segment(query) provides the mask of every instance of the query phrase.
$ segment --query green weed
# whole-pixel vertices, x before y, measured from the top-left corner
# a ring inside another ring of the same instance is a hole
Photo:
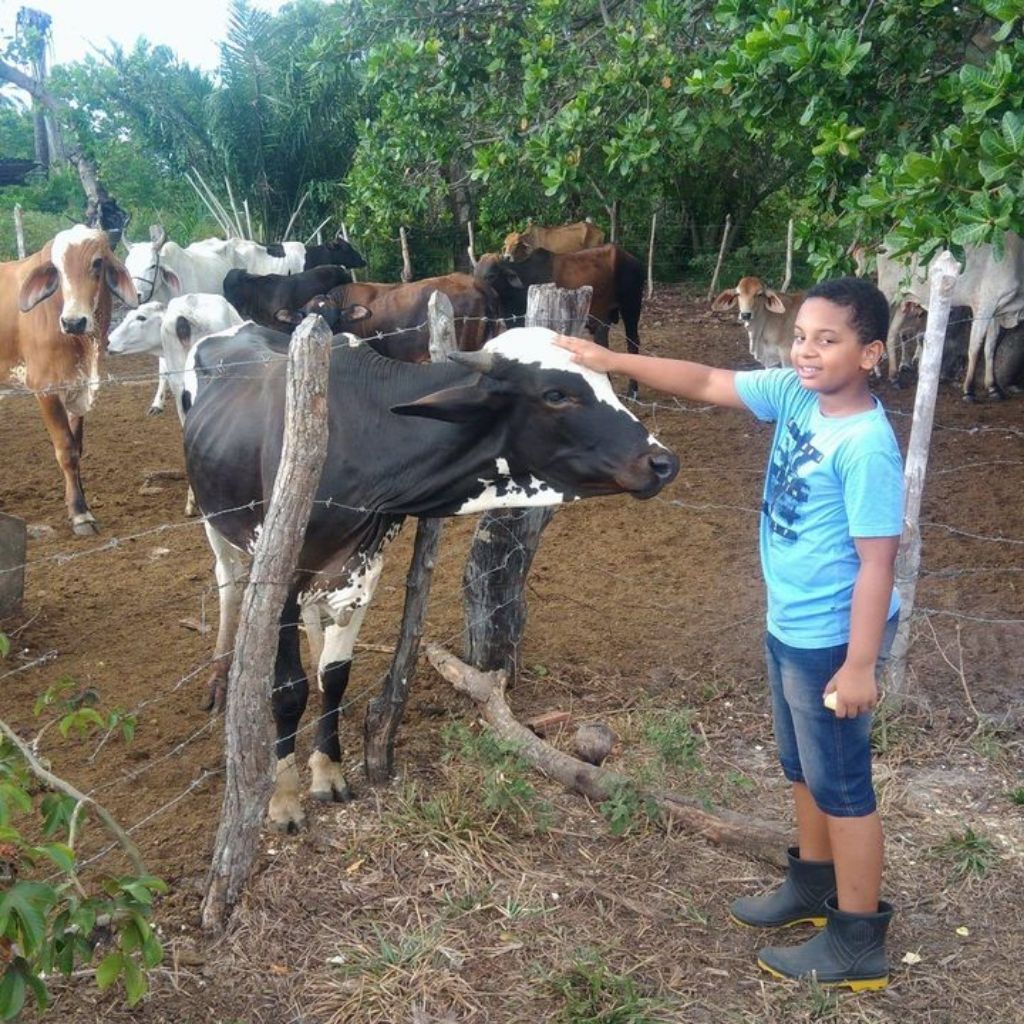
[[[563,1005],[553,1019],[560,1024],[658,1024],[670,1019],[657,1011],[664,1006],[664,1001],[643,995],[636,982],[630,975],[616,974],[593,952],[577,956],[566,972],[550,980],[549,985],[554,994],[563,1000]]]
[[[996,855],[994,844],[989,839],[976,833],[972,828],[968,827],[961,836],[953,835],[936,849],[938,853],[952,860],[954,873],[958,877],[966,877],[970,876],[983,877],[989,872]]]
[[[643,737],[653,748],[664,765],[677,768],[692,769],[700,767],[700,748],[702,740],[693,727],[693,717],[690,711],[667,714],[645,724],[643,730]]]

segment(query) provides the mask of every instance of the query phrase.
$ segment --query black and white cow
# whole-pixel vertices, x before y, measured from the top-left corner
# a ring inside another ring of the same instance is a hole
[[[364,344],[337,338],[330,365],[328,451],[296,572],[283,611],[273,693],[279,770],[269,818],[278,829],[293,830],[303,823],[293,742],[309,689],[299,655],[298,623],[301,616],[318,656],[317,677],[323,704],[311,766],[313,798],[326,801],[347,799],[348,789],[341,765],[337,715],[348,680],[356,637],[381,573],[383,552],[406,516],[449,516],[505,507],[548,506],[592,496],[626,493],[648,499],[676,476],[678,462],[617,399],[607,377],[574,365],[548,329],[526,328],[508,331],[476,353],[457,353],[446,363],[414,365],[388,360]],[[204,340],[191,355],[196,397],[185,423],[186,464],[215,555],[221,618],[210,699],[223,695],[248,559],[260,532],[282,449],[287,345],[277,333],[247,324]]]

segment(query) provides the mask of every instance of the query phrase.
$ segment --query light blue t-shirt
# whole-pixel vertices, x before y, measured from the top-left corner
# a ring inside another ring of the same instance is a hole
[[[860,564],[853,539],[900,535],[902,529],[903,477],[900,452],[890,425],[877,398],[872,409],[843,418],[822,415],[817,394],[804,388],[793,369],[775,369],[736,373],[735,386],[739,397],[760,420],[777,421],[764,489],[760,527],[760,553],[767,591],[767,630],[785,644],[802,649],[834,646],[848,642],[853,587]],[[890,602],[889,617],[900,608],[895,589]]]

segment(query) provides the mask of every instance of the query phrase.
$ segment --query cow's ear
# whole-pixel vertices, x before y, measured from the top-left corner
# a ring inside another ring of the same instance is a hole
[[[414,402],[393,406],[391,411],[398,415],[423,417],[451,422],[466,422],[482,416],[492,414],[504,406],[504,399],[499,390],[481,382],[473,385],[448,388],[425,396]]]
[[[736,289],[727,289],[719,294],[712,303],[711,309],[715,311],[720,311],[728,308],[736,303],[738,294]]]
[[[285,309],[283,308],[276,311],[274,315],[275,321],[292,326],[296,326],[301,323],[304,318],[305,314],[300,311]]]
[[[173,270],[162,265],[159,269],[164,276],[166,282],[173,296],[180,296],[183,292],[183,288],[180,279]]]
[[[139,305],[139,297],[132,278],[123,263],[115,258],[111,258],[105,262],[105,280],[108,288],[128,307],[135,308]]]
[[[339,312],[339,318],[342,323],[349,324],[357,323],[372,317],[372,311],[364,305],[358,304],[353,304],[343,308]]]
[[[21,312],[27,313],[41,302],[51,296],[58,288],[60,281],[59,273],[52,263],[48,262],[32,271],[22,284],[19,294],[19,308]]]
[[[777,293],[770,289],[765,289],[764,293],[766,309],[777,314],[783,314],[787,311],[781,297]]]

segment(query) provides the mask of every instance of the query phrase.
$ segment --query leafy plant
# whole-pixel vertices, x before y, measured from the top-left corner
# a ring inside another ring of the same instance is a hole
[[[554,995],[561,998],[562,1004],[553,1020],[562,1024],[655,1024],[671,1019],[657,1012],[665,1006],[665,1001],[644,995],[632,975],[614,973],[597,953],[591,951],[578,954],[565,972],[550,979],[548,985]]]
[[[1020,786],[1008,792],[1008,796],[1011,802],[1019,806],[1024,806],[1024,786]]]
[[[700,752],[701,740],[693,728],[693,716],[689,711],[667,714],[645,724],[643,731],[644,737],[653,747],[664,765],[679,768],[691,769],[700,766]]]
[[[991,840],[975,832],[973,828],[967,827],[963,834],[952,836],[937,848],[938,853],[953,861],[954,874],[958,877],[982,877],[988,873],[996,856],[995,847]]]

